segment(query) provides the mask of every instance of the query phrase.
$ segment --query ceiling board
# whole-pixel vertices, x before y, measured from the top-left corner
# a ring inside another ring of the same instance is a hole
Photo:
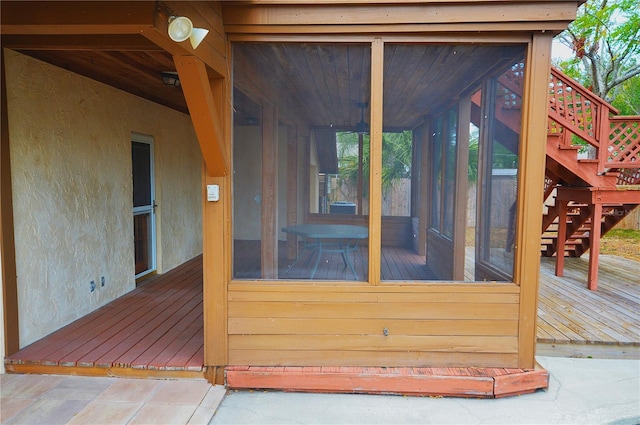
[[[238,43],[234,49],[235,71],[245,74],[252,80],[252,87],[238,87],[250,97],[257,86],[265,98],[255,101],[272,103],[305,117],[311,127],[330,127],[353,130],[361,117],[360,103],[369,103],[370,65],[370,49],[368,44],[276,43],[267,44],[253,43]],[[425,116],[436,113],[456,100],[461,93],[478,84],[482,76],[494,69],[507,66],[523,55],[524,46],[495,46],[471,44],[442,45],[398,44],[386,43],[385,47],[384,84],[384,128],[413,129],[423,121]],[[369,119],[369,110],[365,108],[365,121]]]

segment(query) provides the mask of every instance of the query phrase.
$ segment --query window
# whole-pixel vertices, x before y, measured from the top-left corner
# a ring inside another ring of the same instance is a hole
[[[370,211],[380,211],[381,237],[380,252],[382,281],[475,281],[512,279],[513,255],[508,243],[513,238],[521,108],[519,87],[523,73],[524,46],[511,45],[384,43],[383,111],[371,111],[371,45],[367,43],[235,43],[233,47],[234,109],[233,158],[234,170],[234,279],[369,280],[368,267]],[[371,143],[381,143],[381,185],[370,188]],[[370,140],[370,119],[382,115],[382,140]],[[380,194],[380,209],[371,209],[371,192]]]

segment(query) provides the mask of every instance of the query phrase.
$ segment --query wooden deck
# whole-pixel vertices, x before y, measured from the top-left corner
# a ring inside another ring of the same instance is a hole
[[[590,291],[587,286],[588,255],[581,258],[565,258],[565,270],[564,277],[555,277],[555,258],[542,257],[537,330],[537,354],[544,355],[577,357],[626,358],[640,359],[640,263],[615,256],[599,255],[599,285],[597,291]]]
[[[164,274],[148,279],[136,289],[23,349],[5,360],[6,371],[18,373],[52,373],[59,374],[155,377],[193,377],[202,378],[204,361],[202,291],[202,257],[199,256]]]
[[[424,257],[417,255],[414,251],[396,247],[384,247],[381,265],[381,274],[382,280],[433,280],[437,277],[425,264]],[[259,279],[261,270],[260,263],[260,245],[258,241],[236,241],[234,247],[234,277],[240,279]],[[281,242],[279,248],[279,278],[284,279],[310,279],[311,272],[315,259],[316,252],[304,249],[302,243],[300,243],[298,260],[286,259],[286,244]],[[321,262],[314,277],[315,280],[356,280],[353,274],[345,265],[339,252],[326,252],[322,254]],[[361,247],[355,252],[350,254],[358,280],[367,280],[368,269],[367,246]]]
[[[51,373],[85,375],[179,377],[203,377],[202,258],[198,257],[169,272],[152,278],[130,293],[36,342],[4,360],[8,373]],[[565,277],[559,278],[553,275],[554,266],[553,259],[542,258],[541,275],[537,354],[583,357],[640,358],[640,283],[638,279],[639,263],[617,257],[600,256],[600,285],[598,291],[589,291],[586,287],[587,258],[566,259]],[[398,250],[393,250],[395,268],[402,259]],[[415,263],[415,255],[411,255],[409,263]]]

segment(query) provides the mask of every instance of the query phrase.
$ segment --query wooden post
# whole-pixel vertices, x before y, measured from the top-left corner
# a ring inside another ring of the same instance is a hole
[[[290,125],[287,129],[287,218],[287,225],[289,226],[298,224],[298,184],[299,180],[298,169],[298,146],[297,127]],[[287,234],[287,258],[294,259],[298,257],[298,250],[297,237],[291,234]]]
[[[465,244],[467,211],[468,191],[468,169],[469,147],[469,127],[471,119],[471,100],[470,95],[461,98],[458,105],[458,109],[456,167],[454,207],[453,230],[453,273],[452,278],[456,281],[464,281],[465,267]]]
[[[556,276],[563,277],[564,267],[565,245],[567,235],[567,227],[568,205],[568,201],[556,199],[559,203],[558,226],[557,235],[556,258],[556,263],[555,272]]]
[[[420,169],[419,196],[420,202],[418,214],[419,214],[418,235],[418,255],[425,257],[427,252],[426,246],[427,242],[427,234],[428,222],[430,215],[429,207],[430,203],[429,194],[429,156],[430,148],[429,143],[430,139],[431,119],[422,125],[420,132],[420,161],[419,159]],[[426,257],[425,262],[426,265]]]
[[[4,52],[0,46],[1,65],[1,116],[0,120],[1,126],[0,155],[0,258],[2,277],[2,292],[4,331],[4,356],[10,356],[19,350],[19,324],[17,282],[12,195],[12,187],[10,155],[10,142],[8,120]]]
[[[203,206],[203,302],[204,332],[204,359],[207,370],[206,378],[214,384],[224,384],[224,368],[228,362],[227,305],[227,285],[231,277],[231,262],[230,255],[232,251],[231,232],[231,176],[212,177],[206,168],[206,164],[203,164],[203,188],[202,192]],[[231,115],[231,106],[229,89],[226,78],[210,79],[212,97],[216,104],[217,118],[222,125],[223,145],[226,163],[230,163]],[[219,185],[220,200],[216,202],[207,202],[206,187],[209,183]]]
[[[371,285],[379,285],[381,276],[381,221],[382,199],[381,187],[382,177],[382,125],[383,89],[384,44],[381,39],[377,38],[372,42],[371,75],[371,100],[370,105],[371,109],[370,120],[370,146],[369,207],[369,281]]]
[[[601,233],[602,207],[602,203],[594,201],[591,218],[590,241],[590,248],[588,268],[588,276],[587,285],[589,290],[597,291],[598,283],[598,274],[599,252]]]
[[[273,105],[262,105],[262,179],[261,212],[262,221],[261,232],[261,256],[262,278],[267,279],[277,279],[278,275],[278,189],[278,124],[277,107]]]
[[[358,162],[357,189],[358,211],[358,215],[363,215],[363,166],[364,144],[364,134],[358,134]]]
[[[518,367],[532,369],[535,365],[536,328],[540,266],[540,249],[545,166],[545,142],[547,135],[549,77],[552,34],[548,32],[534,33],[527,52],[523,101],[523,117],[520,154],[520,167],[518,179],[518,200],[514,282],[520,285],[518,348]]]

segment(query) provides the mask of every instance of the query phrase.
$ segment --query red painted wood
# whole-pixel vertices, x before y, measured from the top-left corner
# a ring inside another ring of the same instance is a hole
[[[567,219],[568,205],[567,201],[561,200],[556,200],[559,204],[558,221],[557,246],[556,265],[555,272],[556,276],[562,277],[564,274],[564,267],[565,247],[567,235]]]
[[[598,274],[599,252],[601,235],[602,203],[595,203],[592,210],[590,236],[590,249],[588,270],[587,285],[588,289],[595,291],[598,286]]]
[[[204,357],[204,338],[202,312],[202,259],[200,255],[164,274],[151,278],[132,291],[84,317],[34,343],[7,359],[7,364],[28,364],[59,367],[64,366],[79,368],[75,374],[81,374],[81,370],[118,367],[124,363],[135,363],[136,368],[154,370],[179,371],[183,370],[198,371],[203,369]],[[142,359],[149,361],[143,364]]]
[[[531,370],[488,368],[410,368],[324,367],[320,368],[304,367],[262,367],[230,366],[225,368],[228,388],[253,388],[295,391],[364,393],[392,393],[410,395],[428,395],[468,397],[500,397],[531,392],[548,386],[548,373],[542,369]]]

